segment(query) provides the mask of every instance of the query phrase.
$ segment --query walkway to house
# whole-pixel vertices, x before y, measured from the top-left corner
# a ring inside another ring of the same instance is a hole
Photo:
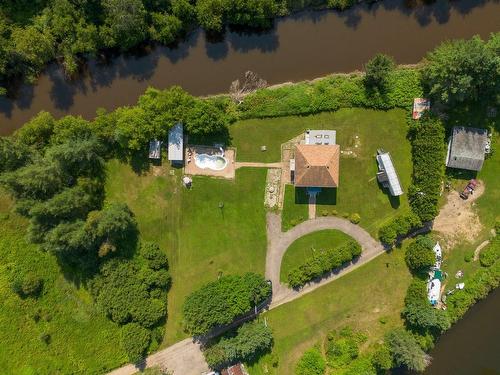
[[[334,217],[322,217],[308,220],[298,225],[286,232],[281,232],[281,217],[279,213],[267,213],[267,231],[268,245],[266,257],[266,278],[272,280],[273,292],[270,310],[300,297],[348,273],[371,260],[385,251],[382,245],[368,234],[365,230],[345,219]],[[280,283],[280,271],[282,259],[288,247],[297,239],[309,233],[324,229],[337,229],[344,232],[354,238],[363,248],[362,254],[357,261],[331,273],[319,281],[310,283],[299,290],[294,290]],[[143,365],[144,367],[159,366],[167,369],[175,375],[199,375],[209,370],[198,343],[193,342],[193,338],[188,338],[149,356]],[[111,375],[131,375],[137,372],[138,368],[133,365],[127,365],[107,374]]]
[[[309,194],[308,209],[308,218],[310,219],[314,219],[316,216],[316,196],[315,194],[311,194],[310,196]]]
[[[273,289],[273,297],[270,309],[291,301],[300,297],[348,273],[371,260],[385,251],[382,245],[374,239],[362,228],[345,219],[336,217],[322,217],[309,220],[298,225],[286,232],[281,232],[281,215],[273,213],[267,213],[267,228],[268,248],[266,258],[266,278],[272,281]],[[324,278],[316,282],[311,282],[299,290],[290,289],[285,285],[280,283],[280,272],[282,259],[287,249],[294,241],[303,236],[312,232],[318,231],[324,229],[337,229],[347,234],[352,237],[362,246],[363,252],[357,261],[329,274]]]
[[[235,162],[235,167],[236,169],[244,167],[248,167],[267,168],[282,168],[282,163],[280,162],[269,163],[251,162]]]

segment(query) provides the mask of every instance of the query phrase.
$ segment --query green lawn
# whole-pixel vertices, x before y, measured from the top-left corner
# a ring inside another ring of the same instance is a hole
[[[257,363],[250,365],[250,375],[292,374],[297,360],[305,350],[324,338],[328,331],[348,325],[367,334],[368,340],[361,349],[365,350],[379,340],[388,329],[402,324],[400,313],[404,303],[404,299],[411,277],[404,260],[404,251],[399,249],[388,254],[384,254],[356,270],[298,299],[270,311],[264,315],[272,328],[275,341],[273,352],[280,360],[277,370],[270,365],[270,355],[263,356]],[[385,324],[380,323],[379,318],[384,318]]]
[[[235,181],[202,177],[194,177],[192,190],[185,189],[180,182],[182,176],[180,170],[175,170],[175,175],[171,176],[167,166],[161,168],[159,177],[149,173],[139,176],[134,173],[128,165],[112,161],[108,168],[107,200],[126,202],[136,215],[142,238],[157,241],[168,254],[173,283],[169,293],[168,308],[168,316],[163,346],[168,346],[188,336],[183,332],[181,310],[185,297],[206,282],[216,279],[219,273],[241,273],[251,271],[264,274],[266,246],[265,209],[263,204],[266,173],[266,169],[247,169],[237,170]],[[219,209],[219,201],[224,203],[223,209]]]
[[[390,152],[405,192],[410,184],[412,167],[410,144],[406,137],[407,133],[406,114],[404,110],[378,111],[363,109],[343,109],[333,113],[324,113],[312,116],[240,121],[231,127],[232,142],[238,149],[238,160],[245,160],[274,162],[280,160],[280,144],[298,135],[306,128],[333,129],[337,130],[337,142],[343,151],[352,150],[357,156],[341,156],[339,189],[324,189],[317,198],[317,215],[330,215],[334,213],[339,215],[360,214],[361,218],[360,225],[374,235],[382,224],[397,214],[408,209],[406,194],[397,199],[390,197],[386,190],[382,190],[376,180],[377,164],[375,158],[377,148],[382,148]],[[307,218],[307,198],[302,188],[296,191],[290,185],[286,190],[283,214],[283,229],[286,230]],[[262,143],[266,143],[268,151],[262,153],[258,147]]]
[[[84,287],[80,287],[65,279],[54,257],[39,250],[37,246],[25,242],[27,221],[10,211],[12,202],[0,191],[0,279],[0,366],[2,374],[67,374],[71,373],[92,374],[102,374],[127,361],[125,354],[121,349],[119,327],[96,311],[89,294]],[[30,298],[21,299],[18,295],[13,293],[10,287],[10,276],[15,269],[29,270],[42,277],[44,285],[42,293],[37,300]],[[44,344],[39,337],[44,333],[50,334],[50,344]],[[34,318],[37,314],[41,317],[37,323]]]
[[[288,272],[292,269],[304,264],[305,260],[313,255],[315,250],[322,250],[336,248],[353,238],[338,230],[328,229],[326,230],[322,230],[308,234],[294,241],[287,250],[283,258],[281,265],[281,271],[280,278],[282,282],[286,282]]]

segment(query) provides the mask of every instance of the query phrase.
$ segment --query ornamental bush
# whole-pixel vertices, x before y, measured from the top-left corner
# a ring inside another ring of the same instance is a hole
[[[189,295],[186,299],[183,306],[184,323],[187,331],[194,335],[201,335],[206,333],[216,327],[226,325],[232,322],[235,318],[248,312],[255,306],[266,300],[271,295],[271,286],[262,276],[254,273],[247,273],[243,275],[232,275],[224,276],[215,281],[209,283]]]
[[[271,328],[267,326],[261,321],[253,321],[244,324],[236,330],[225,335],[214,343],[210,344],[204,351],[204,355],[207,362],[211,368],[219,368],[225,365],[237,362],[247,362],[256,359],[257,356],[271,349],[273,342],[273,338]]]
[[[317,251],[313,256],[307,258],[303,264],[291,270],[290,271],[287,276],[287,281],[291,288],[296,288],[300,287],[308,282],[323,275],[325,273],[333,270],[361,255],[362,249],[360,245],[355,240],[350,240],[345,244],[337,248]]]

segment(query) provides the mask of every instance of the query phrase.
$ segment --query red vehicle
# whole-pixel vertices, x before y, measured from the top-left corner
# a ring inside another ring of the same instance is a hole
[[[471,179],[468,183],[466,187],[464,189],[460,194],[460,197],[465,200],[467,200],[470,194],[471,195],[475,189],[477,185],[477,181],[475,179]]]

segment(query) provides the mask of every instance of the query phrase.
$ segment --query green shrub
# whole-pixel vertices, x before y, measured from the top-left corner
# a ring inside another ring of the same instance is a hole
[[[137,363],[143,359],[149,346],[151,338],[148,330],[135,323],[130,323],[122,326],[122,345],[127,355],[129,360],[133,363]]]
[[[162,251],[157,243],[149,242],[145,242],[141,244],[140,255],[147,261],[149,268],[154,269],[152,270],[157,270],[168,267],[168,262],[166,254]]]
[[[410,231],[414,230],[422,225],[420,218],[415,214],[410,212],[406,214],[400,215],[393,219],[388,223],[384,225],[380,228],[378,233],[380,241],[386,245],[392,247],[395,243],[398,238],[399,237],[407,235]]]
[[[354,332],[351,328],[345,326],[338,334],[335,332],[328,333],[325,349],[329,366],[336,368],[344,367],[351,363],[359,354],[359,345],[366,341],[366,336],[358,332]]]
[[[211,343],[204,351],[204,355],[207,362],[211,368],[219,368],[225,365],[237,362],[246,362],[254,360],[265,352],[271,349],[273,342],[272,330],[261,321],[254,321],[243,324],[236,332],[230,332],[217,340],[215,343]]]
[[[243,275],[234,275],[222,276],[217,280],[209,283],[189,295],[186,299],[183,306],[183,311],[185,327],[187,331],[194,335],[199,335],[207,333],[213,328],[231,323],[237,317],[248,312],[257,304],[261,303],[269,297],[271,292],[271,287],[261,275],[251,273],[247,273]]]
[[[295,375],[324,375],[326,368],[326,362],[319,350],[315,348],[311,348],[305,352],[299,360],[295,368]]]
[[[387,345],[379,345],[373,354],[372,358],[372,362],[376,369],[382,372],[389,370],[393,367],[393,359],[390,351]]]
[[[489,267],[493,265],[500,257],[500,239],[497,238],[499,237],[495,237],[487,247],[481,250],[479,258],[480,262],[483,267]]]
[[[425,271],[435,264],[435,255],[432,249],[433,248],[433,244],[432,240],[428,237],[424,236],[420,236],[414,241],[410,243],[406,250],[405,259],[408,266],[413,272],[420,271]]]
[[[387,90],[388,83],[390,74],[391,74],[395,67],[395,63],[392,57],[379,53],[374,56],[365,66],[365,83],[368,89],[377,90],[383,92]]]
[[[337,248],[319,251],[312,256],[307,258],[303,264],[291,270],[290,271],[287,276],[287,281],[291,288],[298,288],[310,281],[321,276],[327,272],[331,271],[339,267],[343,264],[352,260],[360,255],[362,250],[361,246],[355,240],[350,240],[349,242]]]
[[[359,214],[358,213],[354,213],[350,215],[349,220],[354,224],[358,224],[360,222],[361,218]]]
[[[474,256],[474,251],[468,250],[470,251],[466,251],[464,255],[464,261],[468,263],[472,261]]]
[[[28,297],[37,297],[42,290],[43,286],[43,281],[40,277],[30,271],[25,273],[21,270],[15,270],[11,280],[11,287],[12,291],[19,295],[19,296],[23,298]]]

